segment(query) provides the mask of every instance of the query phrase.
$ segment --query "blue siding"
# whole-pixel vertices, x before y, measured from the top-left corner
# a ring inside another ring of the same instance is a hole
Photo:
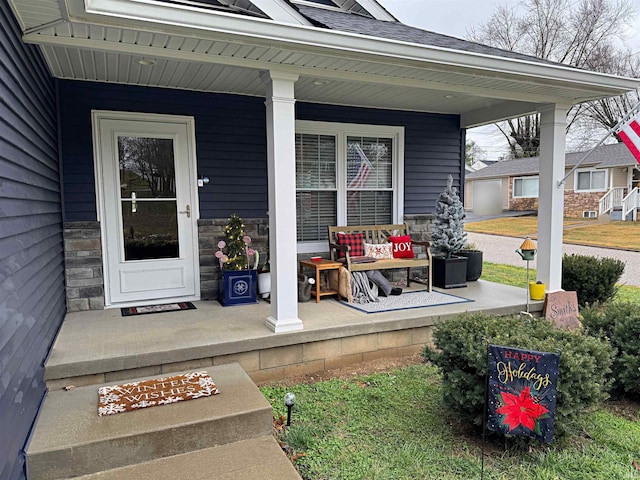
[[[225,218],[235,211],[242,217],[266,217],[267,183],[265,112],[264,99],[237,95],[212,94],[155,88],[147,88],[62,80],[60,84],[62,156],[63,160],[66,221],[96,221],[96,214],[91,123],[91,109],[194,116],[196,129],[196,146],[199,174],[210,177],[210,183],[199,190],[201,218]]]
[[[459,117],[455,115],[444,115],[360,108],[351,108],[327,105],[309,104],[297,104],[297,118],[301,120],[328,121],[349,123],[403,126],[405,130],[405,170],[404,213],[409,215],[433,213],[438,196],[445,187],[449,173],[454,177],[454,185],[459,187],[464,182],[461,177],[464,173],[464,159],[461,153],[464,149],[464,130],[459,129]]]
[[[62,81],[61,86],[62,150],[64,170],[65,210],[67,221],[95,221],[96,217],[91,131],[91,110],[113,110],[194,116],[196,126],[196,144],[199,173],[209,177],[212,182],[199,190],[201,215],[202,219],[225,218],[235,212],[244,217],[263,218],[267,209],[266,140],[264,99],[237,95],[215,94],[71,81]],[[459,118],[455,116],[298,103],[296,108],[298,119],[311,120],[405,126],[405,214],[432,213],[438,195],[444,188],[449,174],[454,175],[454,184],[460,185],[463,172],[463,131],[458,128]]]
[[[4,0],[0,5],[0,318],[0,480],[24,479],[22,451],[45,392],[43,364],[65,314],[64,266],[54,82],[49,75],[42,58],[36,49],[21,42],[19,29],[7,4]]]

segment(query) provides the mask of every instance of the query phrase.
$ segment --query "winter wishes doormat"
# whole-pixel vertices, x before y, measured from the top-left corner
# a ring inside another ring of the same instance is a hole
[[[213,380],[206,371],[202,371],[167,377],[98,388],[99,396],[98,415],[103,416],[116,414],[148,407],[163,405],[215,395],[220,393]]]
[[[155,305],[131,307],[127,307],[121,308],[121,316],[130,316],[148,314],[170,312],[185,310],[193,310],[197,307],[190,302],[177,302],[174,303]]]
[[[551,443],[554,433],[554,418],[556,406],[557,385],[560,355],[555,353],[529,351],[502,346],[489,345],[488,417],[487,426],[489,430],[506,434],[534,437],[546,443]]]

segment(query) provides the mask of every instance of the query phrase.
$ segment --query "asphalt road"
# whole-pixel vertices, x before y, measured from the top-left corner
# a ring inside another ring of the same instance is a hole
[[[478,249],[483,251],[483,261],[493,263],[526,267],[526,263],[515,251],[523,243],[523,238],[509,237],[468,232],[468,242],[476,245]],[[621,250],[584,246],[579,245],[563,244],[563,253],[593,256],[603,258],[615,258],[625,262],[625,269],[619,283],[640,287],[640,252],[633,252]],[[536,260],[530,262],[530,268],[536,268]]]

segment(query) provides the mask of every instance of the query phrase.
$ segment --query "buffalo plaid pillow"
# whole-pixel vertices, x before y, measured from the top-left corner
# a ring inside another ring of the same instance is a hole
[[[338,245],[347,245],[351,248],[349,252],[350,256],[364,256],[364,233],[351,234],[337,233],[337,241]],[[345,257],[344,252],[340,251],[339,254],[340,257]]]

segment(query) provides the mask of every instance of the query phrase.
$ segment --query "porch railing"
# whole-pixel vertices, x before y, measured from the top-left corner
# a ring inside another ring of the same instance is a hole
[[[622,205],[622,200],[624,195],[625,187],[616,187],[611,189],[600,199],[599,204],[599,216],[610,212],[614,207],[618,207]]]
[[[629,194],[622,199],[622,220],[626,221],[628,214],[631,213],[633,221],[637,221],[637,216],[638,208],[640,208],[640,193],[638,187],[636,187],[630,191]]]

